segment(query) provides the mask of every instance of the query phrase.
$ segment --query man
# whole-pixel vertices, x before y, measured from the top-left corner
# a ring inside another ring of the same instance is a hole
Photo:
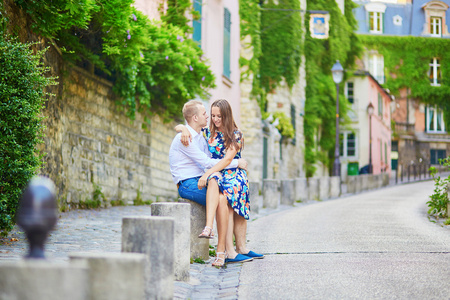
[[[208,116],[205,108],[202,102],[193,100],[186,103],[183,108],[183,115],[187,123],[187,127],[191,134],[192,138],[192,142],[187,146],[183,146],[180,140],[180,133],[175,137],[172,143],[169,154],[170,166],[172,174],[173,180],[178,186],[178,191],[181,197],[191,200],[206,206],[206,189],[198,190],[198,180],[203,174],[205,169],[209,169],[217,163],[220,159],[212,159],[206,142],[201,133],[201,129],[207,125]],[[220,192],[216,204],[207,204],[206,209],[213,210],[217,207],[215,214],[218,228],[219,239],[218,241],[217,252],[225,252],[225,241],[228,247],[227,250],[229,257],[226,262],[241,262],[251,260],[251,257],[240,255],[235,252],[232,240],[232,232],[235,231],[237,249],[251,255],[254,254],[254,258],[262,258],[263,256],[247,250],[245,246],[246,222],[244,218],[240,219],[235,217],[235,228],[232,227],[226,235],[228,223],[233,224],[233,217],[228,218],[228,201]],[[247,162],[242,159],[238,160],[234,159],[227,168],[246,168]],[[213,180],[208,183],[208,190],[214,189],[218,191],[217,181]],[[214,210],[213,212],[207,215],[214,215]]]

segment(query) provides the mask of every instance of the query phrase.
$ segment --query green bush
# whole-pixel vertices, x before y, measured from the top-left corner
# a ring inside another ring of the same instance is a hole
[[[447,206],[449,202],[448,193],[448,186],[450,182],[450,175],[446,178],[443,179],[439,176],[435,177],[437,171],[435,167],[431,167],[430,172],[434,178],[435,188],[432,195],[430,195],[430,199],[427,203],[428,207],[429,207],[428,214],[433,215],[437,217],[443,217],[448,216],[447,211]],[[450,168],[450,157],[440,160],[440,164]]]
[[[41,122],[43,118],[40,113],[46,96],[45,87],[54,83],[54,78],[47,78],[43,75],[48,71],[39,61],[46,50],[35,53],[30,50],[31,44],[23,44],[14,40],[9,40],[0,34],[0,230],[4,236],[14,226],[16,209],[24,187],[39,168],[41,155],[35,146],[41,142],[43,126]]]
[[[45,37],[52,38],[62,51],[64,60],[72,62],[114,83],[113,91],[118,98],[118,107],[124,109],[132,120],[136,111],[143,111],[148,115],[157,114],[168,120],[181,115],[181,108],[186,101],[197,97],[206,98],[208,89],[214,87],[215,78],[203,56],[203,52],[189,36],[190,28],[189,20],[184,15],[191,10],[192,4],[189,0],[177,1],[171,0],[169,10],[159,23],[151,20],[133,6],[134,0],[42,0],[36,1],[14,0],[31,17],[33,30]]]

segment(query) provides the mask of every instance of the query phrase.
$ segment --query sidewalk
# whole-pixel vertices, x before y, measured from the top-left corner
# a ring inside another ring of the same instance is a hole
[[[74,252],[121,252],[121,232],[122,218],[126,216],[151,216],[151,206],[124,206],[105,209],[87,210],[77,210],[61,213],[55,229],[50,235],[45,247],[45,252],[47,259],[57,261],[68,261],[68,254]],[[191,278],[189,282],[174,282],[174,299],[218,299],[237,299],[240,272],[242,264],[230,264],[223,268],[218,269],[211,266],[212,258],[206,264],[192,263],[190,270]],[[0,239],[0,261],[20,260],[28,251],[25,235],[17,225],[7,238]],[[277,210],[261,209],[259,214],[252,214],[252,220],[270,214],[291,208],[293,206],[280,206]]]

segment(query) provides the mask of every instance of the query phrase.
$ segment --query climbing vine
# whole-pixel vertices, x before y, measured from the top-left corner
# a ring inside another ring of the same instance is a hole
[[[306,97],[304,123],[305,149],[305,169],[307,177],[313,176],[317,168],[316,163],[320,161],[331,170],[334,154],[335,141],[336,93],[336,87],[331,75],[331,68],[338,59],[346,71],[350,71],[353,67],[355,60],[362,52],[362,46],[354,32],[357,24],[352,13],[355,4],[350,0],[345,0],[345,12],[344,16],[334,0],[319,0],[315,1],[308,1],[307,10],[327,10],[330,15],[330,23],[329,38],[325,40],[314,39],[310,36],[309,27],[309,14],[306,15],[305,22],[306,33],[305,40],[306,74]],[[345,125],[348,120],[347,116],[348,103],[341,90],[339,99],[341,126]]]
[[[190,31],[186,14],[191,8],[191,1],[169,1],[170,7],[160,24],[150,20],[133,6],[134,0],[44,0],[36,1],[14,0],[27,13],[32,22],[32,29],[43,36],[51,39],[63,51],[64,59],[85,68],[98,75],[106,78],[114,83],[113,90],[118,97],[118,104],[133,119],[137,110],[144,111],[148,114],[159,114],[166,120],[179,115],[184,102],[197,96],[206,97],[208,89],[214,86],[214,77],[207,64],[202,58],[202,51],[188,36]]]
[[[265,111],[266,105],[266,94],[272,92],[284,80],[291,88],[298,78],[298,73],[301,62],[301,57],[303,53],[302,26],[302,19],[300,11],[300,0],[294,0],[266,1],[261,9],[260,1],[252,0],[240,0],[241,36],[241,40],[245,41],[250,36],[250,44],[245,45],[253,50],[253,56],[250,58],[241,57],[240,62],[244,70],[241,75],[242,79],[251,77],[253,86],[252,95],[256,97],[262,111]]]
[[[385,86],[396,96],[398,96],[399,90],[406,87],[410,89],[411,97],[419,99],[424,103],[433,105],[437,105],[443,109],[444,113],[446,126],[450,126],[450,103],[448,100],[450,97],[450,76],[446,76],[450,67],[450,54],[448,50],[450,47],[450,40],[446,39],[434,38],[412,37],[375,36],[361,35],[360,38],[367,49],[376,50],[384,56],[384,62],[386,81]],[[434,58],[438,58],[442,72],[441,86],[430,86],[429,76],[428,74],[430,61]],[[409,55],[403,55],[406,51]]]

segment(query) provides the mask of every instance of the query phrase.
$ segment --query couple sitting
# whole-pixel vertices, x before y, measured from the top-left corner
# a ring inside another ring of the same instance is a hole
[[[175,129],[180,133],[173,140],[169,154],[171,172],[180,196],[206,206],[206,226],[198,238],[213,238],[213,222],[215,216],[218,228],[218,240],[216,256],[213,266],[222,266],[226,263],[243,262],[264,256],[248,250],[246,246],[246,233],[250,207],[248,181],[246,172],[247,162],[240,157],[243,144],[243,137],[236,125],[233,118],[231,107],[226,100],[216,100],[211,107],[211,126],[207,128],[208,115],[202,102],[193,100],[186,103],[183,108],[183,115],[188,125],[177,125]],[[236,240],[236,251],[233,242],[233,232]]]

